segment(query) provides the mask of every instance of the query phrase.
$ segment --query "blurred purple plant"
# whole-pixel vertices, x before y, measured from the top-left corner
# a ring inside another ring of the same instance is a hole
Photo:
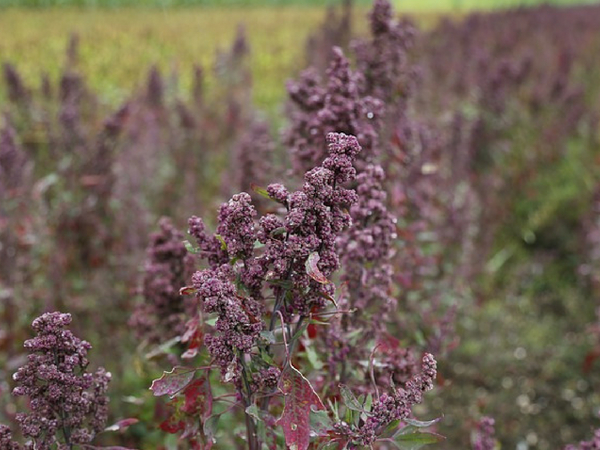
[[[147,254],[141,291],[143,302],[138,305],[129,320],[129,324],[135,329],[138,338],[153,344],[163,343],[173,338],[184,334],[186,324],[190,317],[195,317],[196,304],[187,297],[182,296],[179,291],[181,287],[185,285],[193,272],[194,260],[185,247],[183,234],[177,230],[168,218],[162,218],[159,222],[160,231],[151,235]]]

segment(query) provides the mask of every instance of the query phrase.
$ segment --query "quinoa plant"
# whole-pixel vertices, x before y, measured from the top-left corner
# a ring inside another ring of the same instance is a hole
[[[71,315],[56,312],[44,314],[33,321],[32,326],[37,333],[36,337],[26,341],[24,345],[29,353],[27,361],[13,376],[16,386],[13,390],[13,395],[19,397],[27,397],[29,401],[29,412],[16,414],[16,418],[22,434],[27,440],[23,446],[12,440],[10,429],[5,426],[0,426],[0,441],[2,449],[33,449],[48,450],[53,449],[96,448],[89,445],[97,434],[105,429],[108,411],[108,398],[105,394],[112,375],[103,368],[97,369],[94,373],[88,372],[87,354],[91,347],[89,343],[74,336],[67,327],[71,322]]]
[[[200,367],[176,367],[154,382],[152,388],[155,395],[170,394],[174,413],[160,426],[166,431],[177,432],[195,446],[209,445],[222,438],[215,427],[221,415],[238,408],[243,411],[245,430],[234,434],[252,450],[266,446],[274,449],[283,446],[306,450],[311,442],[322,447],[334,442],[341,448],[351,449],[381,441],[421,439],[438,440],[438,435],[415,432],[417,428],[427,425],[410,419],[412,405],[421,402],[423,393],[431,389],[436,375],[436,361],[429,353],[423,356],[421,369],[397,386],[392,383],[384,393],[356,398],[348,387],[341,385],[342,394],[330,392],[318,379],[309,380],[310,373],[304,365],[309,351],[309,327],[326,326],[331,319],[352,313],[338,305],[332,275],[341,265],[336,240],[352,221],[346,209],[357,202],[358,195],[354,190],[344,187],[355,180],[356,172],[353,165],[361,149],[355,137],[331,132],[327,137],[329,154],[322,164],[306,172],[302,189],[290,192],[280,183],[256,190],[281,206],[275,213],[268,213],[256,220],[257,213],[247,193],[236,194],[220,208],[216,233],[211,235],[200,218],[191,217],[189,233],[196,241],[195,252],[207,267],[193,274],[192,283],[181,292],[195,295],[198,303],[198,316],[189,321],[190,332],[203,336],[203,346],[199,355]],[[215,369],[219,375],[219,382],[231,388],[218,395],[214,395]],[[224,402],[228,407],[216,406]]]

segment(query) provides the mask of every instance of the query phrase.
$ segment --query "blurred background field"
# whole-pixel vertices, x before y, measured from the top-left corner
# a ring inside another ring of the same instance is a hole
[[[136,340],[127,324],[135,304],[143,300],[140,285],[149,237],[161,215],[169,215],[183,232],[188,215],[203,214],[213,223],[217,206],[236,190],[248,190],[249,182],[240,171],[254,142],[260,142],[275,170],[253,173],[261,184],[287,178],[289,158],[280,136],[292,119],[287,83],[311,62],[324,74],[330,34],[350,53],[349,37],[326,27],[341,20],[326,21],[325,1],[131,0],[0,0],[0,63],[8,63],[0,89],[0,149],[19,150],[18,181],[0,196],[0,236],[8,243],[0,248],[1,346],[0,421],[14,419],[15,405],[10,399],[10,373],[21,362],[20,343],[31,334],[28,323],[43,310],[58,308],[72,311],[77,332],[93,343],[93,364],[105,364],[115,377],[111,389],[113,418],[132,416],[142,419],[123,436],[105,437],[106,442],[143,449],[176,448],[176,440],[155,429],[165,407],[149,395],[148,384],[167,366],[147,345]],[[468,448],[475,421],[484,414],[496,417],[501,448],[550,449],[591,436],[592,429],[600,427],[600,334],[595,313],[598,306],[600,255],[600,28],[600,7],[545,8],[502,11],[503,7],[539,5],[534,0],[411,0],[394,2],[402,17],[409,12],[417,25],[416,45],[407,52],[417,80],[407,91],[409,116],[424,124],[422,155],[407,150],[389,164],[397,176],[390,181],[404,233],[397,243],[401,255],[412,238],[432,266],[398,267],[397,277],[411,271],[417,282],[398,281],[399,321],[403,344],[428,350],[437,336],[450,339],[440,348],[440,384],[418,412],[428,419],[444,414],[439,430],[449,438],[445,449]],[[473,197],[476,206],[447,220],[452,240],[419,215]],[[369,36],[369,1],[357,1],[351,12],[352,38]],[[316,35],[317,46],[306,45],[310,35]],[[578,5],[585,3],[565,0],[553,4]],[[428,179],[425,167],[440,171]]]
[[[90,86],[99,92],[103,100],[113,105],[123,100],[127,93],[142,83],[147,66],[154,64],[167,73],[176,71],[180,80],[179,89],[189,89],[193,64],[211,66],[216,50],[225,47],[233,38],[238,24],[245,23],[249,42],[252,49],[251,70],[255,81],[253,96],[258,106],[272,111],[284,96],[286,79],[303,67],[304,43],[309,33],[323,21],[324,6],[335,2],[303,0],[246,0],[151,1],[129,0],[0,0],[0,60],[14,62],[28,83],[37,84],[44,73],[57,80],[64,60],[64,50],[72,32],[80,36],[80,70],[87,75]],[[538,4],[540,0],[411,0],[394,2],[398,12],[411,14],[420,25],[431,28],[443,14],[458,15],[471,11]],[[358,1],[353,13],[353,25],[357,34],[364,34],[369,1]],[[566,5],[580,2],[573,0],[555,0],[549,3]],[[0,86],[0,98],[5,93]]]

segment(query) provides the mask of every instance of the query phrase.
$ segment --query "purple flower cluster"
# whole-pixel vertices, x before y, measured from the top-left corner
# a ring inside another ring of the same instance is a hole
[[[342,186],[355,179],[356,173],[352,164],[360,150],[356,137],[332,133],[327,136],[329,155],[321,165],[306,173],[303,189],[290,193],[282,184],[270,184],[266,190],[270,197],[285,206],[285,215],[266,214],[255,224],[256,212],[247,193],[238,194],[220,208],[217,235],[210,237],[201,219],[193,216],[190,220],[190,234],[196,238],[201,254],[209,262],[209,268],[193,274],[193,285],[204,312],[218,315],[215,331],[204,338],[211,355],[220,367],[224,379],[237,381],[241,373],[241,354],[249,353],[265,326],[262,319],[265,286],[272,289],[276,301],[270,327],[271,331],[278,310],[291,321],[295,317],[307,316],[312,308],[322,306],[325,297],[332,294],[333,285],[324,279],[340,266],[335,246],[339,233],[350,225],[350,217],[344,209],[356,202],[356,193]],[[274,378],[272,373],[261,373],[257,375],[261,380]],[[271,385],[266,380],[257,384]]]
[[[202,306],[205,313],[216,313],[218,318],[215,326],[216,332],[205,337],[205,343],[211,355],[221,369],[221,374],[226,382],[231,381],[237,382],[240,378],[242,368],[238,355],[248,353],[256,343],[260,333],[265,328],[262,319],[262,305],[251,297],[243,297],[238,294],[235,284],[231,280],[235,277],[232,268],[228,265],[224,265],[216,269],[207,269],[194,273],[192,280],[198,298],[202,300]]]
[[[12,434],[10,428],[5,425],[0,425],[0,449],[5,450],[19,450],[23,447],[12,439]]]
[[[338,248],[342,257],[342,264],[344,271],[342,280],[348,284],[351,306],[361,311],[375,307],[382,313],[389,312],[395,306],[395,301],[390,295],[392,283],[392,268],[390,261],[393,251],[393,241],[396,237],[396,220],[387,209],[386,202],[387,195],[382,185],[385,177],[383,169],[379,166],[369,165],[357,176],[356,190],[358,197],[358,202],[351,207],[350,212],[353,222],[352,227],[338,239]]]
[[[151,242],[147,250],[147,259],[145,264],[142,291],[144,302],[138,305],[129,322],[135,329],[138,337],[147,339],[151,343],[156,344],[184,333],[186,320],[195,313],[195,303],[188,298],[181,296],[179,292],[180,288],[185,285],[193,273],[194,263],[193,257],[189,255],[183,243],[184,238],[182,233],[175,228],[169,219],[163,218],[159,221],[160,231],[151,235]]]
[[[437,362],[431,354],[425,354],[422,359],[422,368],[420,373],[408,380],[404,386],[397,389],[390,394],[383,394],[374,402],[368,418],[358,429],[353,429],[345,423],[338,430],[353,442],[360,445],[368,446],[373,443],[388,424],[395,420],[402,420],[408,418],[411,414],[412,405],[422,403],[423,393],[432,389],[434,380],[437,374]]]
[[[375,0],[370,15],[370,22],[371,40],[366,40],[354,42],[353,46],[356,57],[358,71],[363,74],[365,79],[364,92],[375,97],[386,101],[392,108],[400,98],[406,97],[409,91],[413,74],[408,63],[407,50],[413,46],[416,31],[413,25],[406,21],[396,21],[393,16],[392,6],[388,0]]]
[[[74,444],[87,444],[91,442],[95,434],[103,430],[107,419],[108,397],[105,395],[111,375],[102,368],[93,373],[87,372],[87,353],[92,345],[76,337],[66,328],[71,322],[71,315],[55,312],[44,314],[33,321],[32,326],[38,336],[25,342],[25,348],[30,352],[27,363],[12,376],[17,384],[13,391],[14,396],[28,396],[31,411],[27,413],[19,413],[16,418],[25,437],[31,438],[32,448],[43,450],[49,450],[54,445],[70,447]]]
[[[495,421],[492,417],[484,417],[477,423],[477,429],[475,439],[472,446],[473,450],[494,450],[496,447],[496,440],[494,437],[495,431],[494,427]]]
[[[292,125],[285,135],[285,141],[290,147],[294,174],[299,176],[322,161],[325,157],[324,137],[330,132],[340,132],[354,135],[363,149],[361,156],[357,161],[357,169],[360,171],[364,165],[376,156],[377,142],[377,132],[382,104],[378,99],[360,94],[363,81],[359,74],[351,70],[347,59],[340,48],[333,48],[331,64],[327,71],[328,82],[325,88],[321,86],[320,79],[313,70],[303,72],[298,82],[289,82],[288,91],[295,108],[290,115]]]

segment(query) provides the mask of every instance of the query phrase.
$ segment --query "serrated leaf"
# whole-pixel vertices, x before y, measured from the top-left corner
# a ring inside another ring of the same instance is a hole
[[[308,257],[305,264],[306,273],[314,280],[322,284],[328,284],[329,280],[325,276],[318,267],[318,263],[320,260],[320,256],[318,252],[312,252]]]
[[[417,450],[428,444],[432,444],[441,442],[446,439],[439,434],[422,432],[414,432],[409,434],[402,434],[395,437],[394,440],[399,446],[402,450]]]
[[[320,410],[325,408],[321,400],[316,393],[310,383],[293,365],[289,364],[282,374],[280,385],[280,389],[284,395],[284,409],[281,416],[275,424],[282,426],[286,444],[292,450],[307,450],[310,443],[310,418],[311,410]]]
[[[192,380],[194,376],[195,369],[186,368],[186,367],[177,366],[169,372],[164,372],[161,378],[154,380],[150,388],[154,396],[168,395],[172,397],[185,388]]]
[[[351,410],[356,411],[363,412],[363,407],[352,392],[346,385],[340,384],[339,386],[341,395],[345,405]]]

